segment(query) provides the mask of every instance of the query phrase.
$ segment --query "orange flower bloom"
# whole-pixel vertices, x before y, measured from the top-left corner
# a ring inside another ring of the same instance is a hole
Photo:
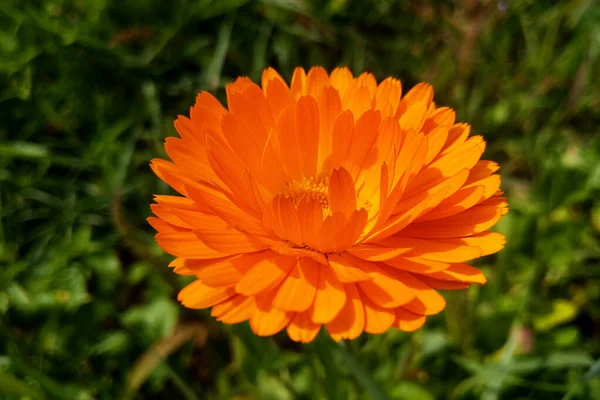
[[[487,281],[480,271],[464,262],[499,251],[506,241],[502,235],[488,231],[507,211],[507,201],[501,195],[497,163],[480,160],[486,144],[481,136],[469,136],[470,125],[455,122],[454,111],[434,104],[432,86],[421,82],[402,97],[401,81],[390,77],[378,84],[372,74],[364,73],[355,79],[347,68],[336,68],[330,75],[320,66],[307,72],[296,68],[289,87],[274,69],[264,70],[261,87],[243,77],[226,87],[228,111],[210,93],[200,93],[188,117],[179,116],[174,125],[182,138],[166,138],[166,150],[173,162],[157,159],[151,161],[154,172],[183,196],[156,195],[149,221],[158,232],[156,240],[165,251],[177,257],[171,265],[178,274],[195,275],[197,279],[181,291],[178,298],[187,308],[212,308],[212,315],[227,325],[248,320],[256,335],[270,336],[285,328],[294,341],[311,342],[323,325],[334,340],[353,339],[363,332],[382,333],[393,327],[407,332],[421,328],[427,316],[442,312],[446,301],[435,289],[460,289]]]

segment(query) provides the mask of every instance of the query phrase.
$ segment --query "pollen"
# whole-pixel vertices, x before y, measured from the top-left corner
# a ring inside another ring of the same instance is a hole
[[[307,198],[314,200],[318,200],[324,210],[329,210],[329,204],[327,179],[322,177],[312,177],[308,178],[304,177],[301,181],[296,180],[290,181],[285,183],[281,192],[282,195],[293,200],[292,201],[296,207],[302,199]]]

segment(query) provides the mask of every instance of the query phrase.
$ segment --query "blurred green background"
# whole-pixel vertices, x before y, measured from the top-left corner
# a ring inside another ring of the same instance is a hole
[[[600,276],[600,3],[590,0],[457,1],[329,0],[1,0],[0,11],[0,399],[407,399],[600,399]],[[489,142],[485,157],[499,162],[511,211],[496,228],[509,237],[506,249],[479,262],[490,283],[464,292],[444,293],[450,304],[445,312],[429,319],[423,329],[413,334],[394,331],[337,345],[323,335],[306,347],[290,342],[285,334],[266,339],[254,337],[246,325],[222,326],[203,312],[183,309],[174,298],[186,281],[166,268],[170,259],[155,244],[152,230],[145,222],[153,194],[170,192],[149,170],[149,159],[164,156],[163,139],[176,134],[172,123],[177,114],[186,114],[200,90],[210,90],[223,100],[224,85],[243,74],[257,80],[264,66],[272,65],[288,80],[294,67],[348,65],[356,74],[368,69],[380,80],[391,74],[401,79],[406,89],[423,80],[434,84],[437,103],[455,108],[460,121],[467,121]]]

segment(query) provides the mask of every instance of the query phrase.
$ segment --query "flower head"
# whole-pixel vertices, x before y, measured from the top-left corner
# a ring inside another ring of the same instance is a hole
[[[507,211],[507,201],[501,195],[497,163],[480,160],[486,144],[481,136],[469,136],[470,126],[456,121],[453,109],[435,106],[432,87],[422,82],[402,96],[401,81],[390,77],[378,84],[369,72],[356,77],[346,68],[337,68],[330,74],[318,66],[307,72],[296,68],[289,86],[271,67],[263,72],[261,88],[247,78],[240,78],[226,87],[228,110],[208,92],[199,93],[189,118],[180,116],[174,124],[181,138],[167,138],[165,148],[172,161],[153,159],[152,170],[182,196],[156,195],[149,221],[157,231],[157,243],[176,258],[171,264],[176,272],[198,278],[179,293],[179,300],[189,308],[210,308],[215,319],[230,324],[249,320],[252,331],[261,336],[273,335],[285,328],[293,341],[310,342],[324,325],[333,340],[354,339],[363,332],[381,333],[393,327],[405,331],[417,330],[429,315],[441,312],[446,302],[436,289],[460,289],[487,281],[481,272],[465,262],[499,251],[505,243],[503,235],[488,231]]]

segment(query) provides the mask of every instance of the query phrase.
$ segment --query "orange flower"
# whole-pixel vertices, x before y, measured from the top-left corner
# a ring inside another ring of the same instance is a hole
[[[347,68],[336,68],[330,75],[318,66],[307,72],[296,68],[289,87],[276,71],[269,68],[262,74],[262,88],[243,77],[226,87],[228,111],[210,93],[200,93],[188,117],[179,116],[174,125],[182,138],[166,138],[166,150],[173,162],[157,159],[151,161],[154,172],[183,196],[156,195],[149,221],[158,232],[156,240],[165,251],[177,257],[171,264],[177,274],[195,275],[197,279],[181,291],[178,298],[187,308],[212,308],[212,315],[227,325],[248,320],[257,336],[273,335],[285,328],[294,341],[311,342],[323,325],[334,340],[353,339],[363,332],[382,333],[393,327],[407,332],[421,328],[427,316],[442,312],[446,301],[435,289],[465,289],[472,283],[485,284],[483,273],[465,262],[499,251],[506,241],[502,235],[488,231],[507,211],[507,201],[501,195],[497,163],[480,160],[486,144],[481,136],[469,136],[470,125],[455,122],[454,111],[434,104],[432,86],[421,82],[402,97],[401,81],[390,77],[378,84],[372,74],[364,73],[355,79]]]

